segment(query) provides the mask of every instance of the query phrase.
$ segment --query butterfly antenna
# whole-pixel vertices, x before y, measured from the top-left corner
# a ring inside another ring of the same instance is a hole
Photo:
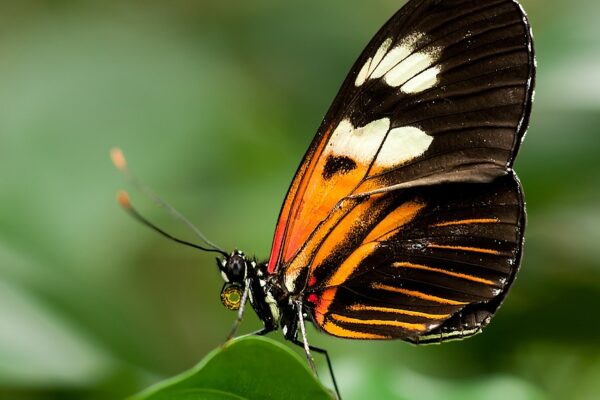
[[[119,204],[135,218],[146,225],[165,236],[177,242],[189,245],[207,251],[212,251],[220,253],[225,256],[229,255],[225,251],[215,244],[208,240],[204,234],[177,210],[140,181],[129,170],[126,159],[120,148],[113,148],[110,153],[112,161],[116,168],[123,173],[130,184],[158,205],[166,210],[174,217],[185,224],[202,242],[212,249],[209,249],[189,243],[173,237],[160,229],[141,216],[131,205],[129,201],[129,197],[126,192],[119,192],[118,198]]]
[[[130,201],[129,196],[126,191],[119,191],[117,194],[117,200],[123,209],[127,212],[135,219],[167,238],[178,243],[201,250],[209,252],[217,252],[227,256],[226,253],[218,249],[206,248],[180,239],[175,237],[164,231],[146,219],[132,206]]]

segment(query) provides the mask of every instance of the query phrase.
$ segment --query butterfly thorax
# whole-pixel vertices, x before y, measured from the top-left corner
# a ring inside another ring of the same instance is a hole
[[[243,294],[246,289],[249,302],[264,325],[265,330],[270,331],[277,330],[281,321],[287,318],[281,314],[286,314],[289,307],[289,293],[280,284],[277,275],[267,273],[267,262],[258,262],[254,259],[247,259],[243,252],[236,250],[226,258],[217,259],[217,264],[225,282],[221,294],[222,303],[229,309],[238,310],[244,301]]]

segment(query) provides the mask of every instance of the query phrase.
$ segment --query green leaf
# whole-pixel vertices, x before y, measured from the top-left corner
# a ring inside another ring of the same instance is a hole
[[[200,399],[205,400],[262,399],[266,400],[291,399],[306,400],[331,399],[331,394],[309,370],[305,361],[282,344],[263,337],[249,337],[232,342],[211,352],[194,368],[175,377],[162,382],[133,397],[131,400],[193,400]]]

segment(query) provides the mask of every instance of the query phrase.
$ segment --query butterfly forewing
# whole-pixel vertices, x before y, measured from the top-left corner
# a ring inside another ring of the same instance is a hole
[[[404,7],[376,34],[350,72],[299,168],[284,203],[277,226],[269,266],[269,272],[284,271],[290,291],[300,291],[305,283],[302,279],[322,241],[339,221],[359,203],[355,199],[396,190],[448,182],[488,182],[507,173],[526,127],[533,90],[534,68],[533,53],[528,23],[519,5],[515,1],[413,0]]]

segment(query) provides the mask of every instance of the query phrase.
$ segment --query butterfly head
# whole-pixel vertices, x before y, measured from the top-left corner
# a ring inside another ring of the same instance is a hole
[[[246,258],[243,252],[236,250],[226,257],[222,258],[217,258],[217,265],[221,274],[221,275],[226,283],[243,285],[244,281],[248,274],[248,272],[251,267],[251,263]]]
[[[231,310],[239,310],[249,271],[255,266],[255,262],[247,260],[243,252],[236,250],[229,255],[222,258],[217,258],[217,265],[222,277],[225,282],[221,294],[221,299],[224,306]]]

